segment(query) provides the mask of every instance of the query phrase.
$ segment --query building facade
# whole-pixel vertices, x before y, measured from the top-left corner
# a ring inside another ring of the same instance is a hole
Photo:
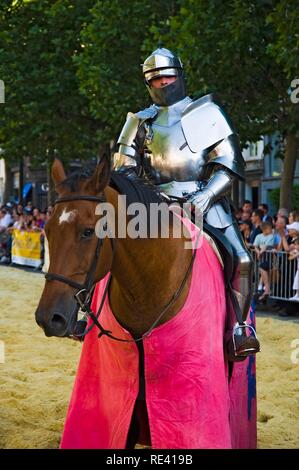
[[[253,202],[253,207],[257,207],[261,203],[268,203],[270,214],[275,214],[277,209],[271,201],[269,196],[271,191],[280,187],[283,165],[283,161],[277,157],[278,145],[278,136],[274,135],[270,137],[266,136],[257,142],[249,144],[247,149],[243,149],[243,155],[246,162],[246,179],[245,183],[240,183],[239,194],[239,205],[241,206],[245,198]],[[294,182],[294,186],[299,184],[299,160],[297,160]]]

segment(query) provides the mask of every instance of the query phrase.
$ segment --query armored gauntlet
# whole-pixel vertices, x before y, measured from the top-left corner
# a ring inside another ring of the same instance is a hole
[[[203,188],[197,192],[190,195],[188,201],[201,210],[204,215],[216,200],[224,196],[231,188],[234,177],[230,172],[223,168],[218,170],[213,173],[211,177]]]

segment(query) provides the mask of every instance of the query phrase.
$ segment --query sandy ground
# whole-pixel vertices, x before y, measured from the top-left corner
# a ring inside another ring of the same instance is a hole
[[[1,302],[0,325],[0,352],[4,345],[5,353],[4,363],[0,363],[0,448],[54,448],[58,447],[81,348],[80,344],[67,339],[46,338],[34,319],[34,313],[44,282],[42,275],[9,267],[0,266],[0,294]],[[258,448],[299,448],[299,321],[285,320],[263,315],[257,317],[257,328],[262,346],[262,352],[258,355],[257,368],[258,420]],[[294,342],[297,338],[297,352]],[[290,357],[293,352],[293,363]]]

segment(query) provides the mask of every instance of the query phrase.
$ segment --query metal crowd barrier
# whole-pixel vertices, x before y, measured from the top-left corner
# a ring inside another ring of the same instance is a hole
[[[281,251],[275,252],[268,250],[264,253],[262,260],[264,262],[268,262],[269,266],[270,293],[269,297],[275,299],[288,300],[295,295],[295,291],[292,289],[293,283],[297,268],[297,259],[291,260],[288,259],[289,253]],[[250,249],[254,263],[254,271],[253,275],[254,291],[258,292],[260,278],[259,269],[259,264],[261,260],[258,260],[255,250]]]

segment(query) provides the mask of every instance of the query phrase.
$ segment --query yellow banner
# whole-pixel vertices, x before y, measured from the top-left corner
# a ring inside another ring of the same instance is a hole
[[[21,231],[17,229],[14,229],[12,234],[13,238],[12,245],[12,263],[31,266],[35,267],[39,267],[41,263],[41,251],[40,232],[33,232]]]

